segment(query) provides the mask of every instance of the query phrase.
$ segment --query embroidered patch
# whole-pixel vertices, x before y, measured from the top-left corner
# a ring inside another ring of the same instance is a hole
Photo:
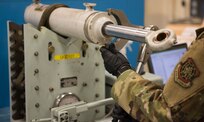
[[[187,88],[191,87],[192,85],[192,81],[197,77],[199,77],[200,73],[199,69],[197,67],[192,58],[188,58],[184,63],[180,62],[182,63],[178,64],[175,70],[175,82],[182,86],[182,87]]]

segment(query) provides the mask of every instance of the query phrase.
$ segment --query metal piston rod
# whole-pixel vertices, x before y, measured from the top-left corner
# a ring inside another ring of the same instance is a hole
[[[103,29],[104,34],[107,35],[116,37],[121,38],[127,39],[135,41],[139,41],[140,42],[145,43],[145,38],[148,34],[151,31],[149,30],[138,28],[131,27],[118,25],[108,24],[110,25],[105,25]]]
[[[106,24],[102,29],[104,35],[121,38],[130,40],[135,41],[142,43],[147,43],[150,47],[152,50],[156,51],[168,49],[170,47],[174,44],[176,43],[176,37],[173,31],[168,29],[163,29],[155,31],[153,31],[150,29],[145,29],[133,27],[124,26],[112,24]]]

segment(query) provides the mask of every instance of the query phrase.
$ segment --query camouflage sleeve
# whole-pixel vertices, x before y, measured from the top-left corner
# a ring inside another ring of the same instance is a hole
[[[126,71],[120,75],[117,81],[114,85],[112,89],[112,96],[121,107],[134,118],[141,121],[145,121],[150,120],[154,122],[170,122],[172,121],[171,116],[170,109],[164,99],[162,92],[162,88],[154,83],[150,81],[144,79],[139,75],[132,70],[128,70]]]

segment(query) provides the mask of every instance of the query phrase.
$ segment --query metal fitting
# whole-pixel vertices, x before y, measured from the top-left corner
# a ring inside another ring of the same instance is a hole
[[[51,92],[55,91],[54,90],[54,88],[50,87],[49,90]]]
[[[97,99],[100,95],[99,94],[95,94],[95,96]]]
[[[95,112],[96,113],[100,113],[100,110],[96,109]]]
[[[96,62],[95,65],[97,68],[99,65],[99,63]]]
[[[34,54],[34,56],[38,56],[40,54],[36,51]]]
[[[37,69],[34,70],[34,75],[40,72],[39,71],[38,69]]]
[[[39,102],[38,104],[37,102],[35,105],[36,108],[39,108],[40,106]]]
[[[39,91],[39,86],[35,86],[34,90],[35,89],[37,91]]]
[[[34,36],[34,39],[37,39],[38,37],[38,35],[36,33]]]
[[[99,82],[99,78],[95,78],[95,82]]]
[[[98,51],[99,49],[99,47],[95,47],[95,50]]]

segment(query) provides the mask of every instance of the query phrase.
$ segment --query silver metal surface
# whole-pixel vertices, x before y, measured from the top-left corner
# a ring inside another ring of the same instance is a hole
[[[77,110],[77,114],[78,113],[84,112],[82,108],[92,109],[100,106],[107,105],[115,103],[114,99],[112,98],[109,98],[105,99],[93,102],[85,104],[85,105],[78,106],[76,112]]]
[[[150,31],[151,30],[146,30],[144,29],[131,27],[118,25],[108,24],[110,25],[105,25],[103,29],[104,33],[105,34],[109,36],[115,36],[113,37],[123,38],[135,41],[138,41],[143,43],[147,42],[145,40],[145,38],[148,34]]]
[[[65,101],[66,103],[64,104],[71,104],[75,102],[79,102],[80,100],[78,96],[70,92],[68,93],[63,93],[58,96],[57,97],[54,103],[53,107],[57,107],[61,106],[63,101]],[[65,100],[66,98],[66,101]]]
[[[150,50],[148,45],[145,43],[141,45],[139,52],[138,59],[137,60],[138,64],[136,69],[136,73],[140,74],[141,73],[143,72],[143,67],[146,62],[147,62],[150,55],[152,51]]]
[[[151,27],[153,28],[145,28],[147,29],[132,27],[124,26],[112,24],[107,23],[102,29],[104,35],[116,37],[126,39],[143,43],[147,43],[151,50],[154,51],[160,51],[165,50],[173,46],[176,42],[176,36],[174,32],[172,30],[168,29],[163,29],[157,30],[157,28],[153,26]],[[154,31],[155,30],[157,31]]]
[[[136,69],[136,73],[140,73],[141,67],[142,69],[143,63],[141,62],[139,62]]]
[[[53,113],[51,115],[52,121],[56,120],[58,122],[62,122],[59,120],[64,119],[62,120],[68,119],[68,122],[71,122],[75,120],[78,120],[79,115],[83,113],[87,113],[91,109],[98,108],[98,107],[110,104],[112,104],[116,101],[113,100],[113,98],[109,98],[101,100],[100,100],[88,103],[86,103],[82,101],[71,104],[58,107],[54,107],[56,108],[51,109],[51,113]],[[95,112],[96,114],[101,111],[98,109],[96,109]],[[39,122],[41,120],[32,120],[35,122]]]

